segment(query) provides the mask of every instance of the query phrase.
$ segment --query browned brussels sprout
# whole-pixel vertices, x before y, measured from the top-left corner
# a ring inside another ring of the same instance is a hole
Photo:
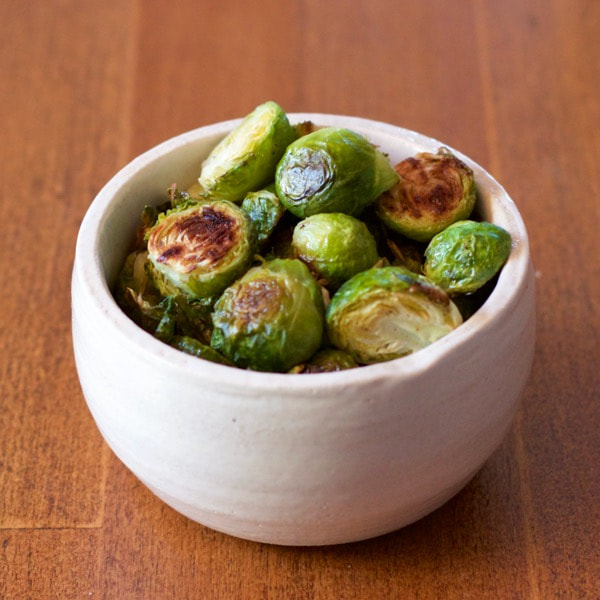
[[[148,236],[148,247],[149,257],[158,275],[157,284],[164,295],[182,293],[193,299],[215,297],[247,269],[255,251],[255,235],[252,221],[246,212],[231,202],[221,200],[199,202],[181,206],[162,214]]]
[[[224,292],[215,305],[213,316],[214,327],[210,345],[240,367],[263,371],[285,372],[293,366],[310,358],[321,344],[324,325],[324,313],[323,300],[320,287],[311,275],[305,264],[296,259],[276,259],[251,269]]]
[[[417,241],[425,242],[454,222],[468,217],[474,207],[476,196],[474,177],[471,169],[446,149],[440,149],[436,154],[424,153],[408,158],[397,164],[395,168],[400,177],[399,183],[378,198],[376,204],[378,215],[389,228]]]

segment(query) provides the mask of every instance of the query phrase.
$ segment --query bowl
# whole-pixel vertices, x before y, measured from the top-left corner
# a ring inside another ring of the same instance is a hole
[[[341,372],[299,375],[254,372],[207,362],[169,347],[136,326],[117,306],[110,292],[131,243],[143,205],[163,201],[167,187],[175,181],[183,187],[195,181],[202,158],[239,120],[213,124],[180,135],[147,151],[118,172],[96,196],[82,222],[76,248],[72,282],[72,328],[75,360],[82,390],[100,432],[114,453],[153,493],[177,511],[210,528],[245,539],[284,545],[324,545],[363,540],[401,528],[438,508],[465,486],[499,445],[509,429],[530,370],[534,345],[534,281],[526,230],[518,210],[503,188],[482,168],[456,150],[451,150],[473,168],[478,188],[478,210],[484,218],[505,228],[512,235],[512,250],[493,291],[481,308],[456,330],[426,348],[404,358]],[[365,136],[389,155],[393,164],[419,151],[436,151],[443,143],[403,128],[360,118],[325,114],[289,114],[291,123],[310,120],[320,125],[345,126]]]

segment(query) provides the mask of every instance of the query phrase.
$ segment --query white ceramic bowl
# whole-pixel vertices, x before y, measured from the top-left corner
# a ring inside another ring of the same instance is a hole
[[[160,498],[181,513],[209,527],[246,539],[289,545],[323,545],[360,540],[395,530],[433,511],[461,489],[499,445],[510,426],[530,369],[534,344],[534,286],[526,230],[517,209],[502,187],[483,169],[457,152],[474,170],[479,192],[479,209],[485,218],[509,230],[514,248],[491,295],[475,315],[450,334],[425,349],[399,360],[336,373],[297,375],[252,372],[207,362],[172,349],[136,326],[120,311],[110,291],[129,247],[143,205],[164,200],[166,188],[175,181],[184,188],[196,179],[202,158],[238,121],[229,121],[193,130],[156,146],[123,168],[97,195],[84,218],[78,237],[72,283],[73,340],[77,369],[87,403],[104,438],[123,463]],[[345,126],[362,134],[390,155],[392,164],[419,151],[436,151],[442,143],[405,129],[358,118],[319,114],[291,114],[292,123],[309,119],[321,125]]]

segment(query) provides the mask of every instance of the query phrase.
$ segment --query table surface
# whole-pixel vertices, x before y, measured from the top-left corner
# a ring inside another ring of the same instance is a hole
[[[0,598],[335,598],[597,598],[600,581],[599,365],[600,47],[600,2],[580,0],[494,0],[407,2],[403,0],[204,2],[38,0],[0,3],[0,104],[2,108],[0,252],[4,290],[0,297]],[[70,274],[77,229],[94,195],[112,175],[138,153],[171,136],[211,122],[242,116],[267,98],[277,100],[287,111],[351,114],[396,124],[441,139],[486,167],[512,194],[528,226],[537,280],[537,343],[533,370],[511,432],[472,482],[444,507],[409,527],[373,540],[334,547],[290,548],[256,544],[211,531],[177,514],[152,495],[112,454],[99,434],[85,404],[75,371],[70,335]]]

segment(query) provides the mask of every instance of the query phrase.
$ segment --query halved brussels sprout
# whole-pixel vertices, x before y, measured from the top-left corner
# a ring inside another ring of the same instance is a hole
[[[300,218],[324,212],[341,212],[352,215],[357,215],[383,192],[391,187],[398,181],[398,177],[387,158],[362,136],[350,130],[331,127],[325,127],[304,136],[289,145],[277,167],[275,181],[277,193],[285,207],[293,214]]]
[[[455,223],[434,237],[429,244],[425,252],[424,274],[451,294],[460,293],[470,293],[480,288],[498,272],[506,260],[511,250],[511,238],[509,233],[502,228],[491,223],[466,220]]]
[[[324,308],[320,287],[302,262],[295,259],[276,259],[253,268],[226,290],[217,302],[213,314],[213,329],[211,346],[240,367],[263,371],[285,372],[293,366],[310,358],[320,346],[324,325]]]
[[[476,198],[476,191],[473,173],[471,169],[446,149],[442,148],[436,154],[428,153],[421,153],[406,159],[396,165],[395,169],[400,176],[399,182],[391,189],[378,198],[376,204],[378,215],[389,228],[415,240],[425,242],[454,222],[467,218],[473,209]]]
[[[364,223],[354,217],[341,213],[321,213],[306,218],[296,225],[293,235],[293,245],[296,255],[307,264],[313,273],[327,285],[336,288],[355,274],[373,266],[379,260],[375,240]]]
[[[241,205],[242,209],[248,213],[255,226],[259,247],[263,246],[271,235],[285,212],[285,210],[272,185],[263,190],[249,193],[244,199]]]
[[[294,367],[288,372],[292,374],[307,374],[332,372],[354,368],[358,366],[352,357],[347,353],[338,349],[327,348],[317,352],[310,360]]]
[[[197,202],[168,211],[160,216],[156,224],[149,232],[148,241],[149,258],[159,276],[157,283],[163,295],[183,293],[192,298],[209,298],[218,294],[247,269],[255,251],[255,235],[252,222],[247,213],[228,200]]]
[[[240,202],[248,192],[259,189],[272,181],[275,168],[285,149],[295,138],[295,132],[282,108],[274,102],[270,101],[260,105],[251,113],[212,150],[202,165],[199,183],[202,189],[202,194]],[[192,193],[197,194],[199,190],[195,189]]]
[[[407,355],[428,345],[449,333],[463,322],[460,313],[445,291],[424,277],[416,274],[403,267],[390,267],[375,268],[359,273],[342,285],[333,297],[327,312],[327,329],[330,341],[338,348],[347,352],[359,363],[368,364],[390,360]]]

